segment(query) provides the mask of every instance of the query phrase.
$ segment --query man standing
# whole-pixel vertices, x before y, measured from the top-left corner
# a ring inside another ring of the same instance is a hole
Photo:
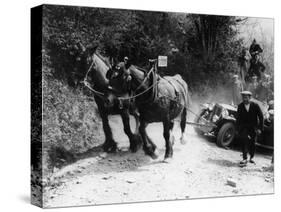
[[[241,166],[246,166],[247,164],[248,154],[249,152],[250,158],[249,162],[251,163],[255,163],[253,159],[254,158],[256,141],[257,140],[257,136],[260,135],[263,130],[264,125],[263,127],[264,121],[263,114],[258,104],[254,102],[251,101],[252,92],[248,91],[245,91],[241,92],[242,97],[242,101],[243,102],[238,105],[237,117],[237,126],[239,135],[242,143],[242,147],[243,159],[240,163]]]

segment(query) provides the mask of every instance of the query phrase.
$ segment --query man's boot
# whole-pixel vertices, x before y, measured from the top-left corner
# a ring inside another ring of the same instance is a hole
[[[241,167],[248,165],[247,164],[247,159],[243,159],[243,160],[239,162],[241,163],[239,163]]]
[[[250,163],[255,164],[256,164],[254,160],[253,161],[253,157],[251,157],[249,161]]]

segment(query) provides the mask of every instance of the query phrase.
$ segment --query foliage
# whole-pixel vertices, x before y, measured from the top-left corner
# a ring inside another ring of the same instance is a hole
[[[92,99],[84,95],[81,89],[74,90],[67,85],[51,77],[44,74],[43,79],[43,118],[42,125],[43,157],[44,171],[49,170],[55,167],[59,167],[75,160],[75,156],[103,143],[104,137],[102,129],[102,125],[98,115],[95,103]],[[44,69],[44,73],[48,72],[45,67]]]
[[[174,74],[178,73],[182,74],[187,81],[192,87],[196,86],[214,76],[221,76],[233,72],[237,70],[236,60],[242,46],[242,41],[237,38],[237,32],[235,26],[239,23],[237,17],[202,15],[191,15],[160,12],[139,11],[93,8],[58,6],[50,6],[46,5],[44,12],[44,47],[51,58],[55,73],[54,76],[66,81],[71,85],[76,85],[79,80],[84,76],[86,68],[85,58],[83,59],[81,42],[84,46],[91,45],[98,45],[101,53],[111,58],[116,58],[121,61],[124,56],[129,56],[132,63],[141,66],[147,66],[149,58],[155,58],[159,55],[168,55],[169,59],[169,67],[165,70],[160,71],[165,74]]]

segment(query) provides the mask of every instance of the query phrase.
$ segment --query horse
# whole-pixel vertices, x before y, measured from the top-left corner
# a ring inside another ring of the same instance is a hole
[[[170,161],[173,155],[173,143],[171,134],[174,124],[175,118],[180,117],[181,137],[181,142],[182,144],[186,143],[185,130],[186,126],[187,110],[189,107],[191,102],[187,84],[180,75],[160,77],[155,71],[157,65],[153,65],[149,72],[145,72],[137,67],[133,65],[124,64],[124,62],[120,62],[109,70],[107,76],[109,80],[111,94],[121,101],[130,99],[135,99],[135,103],[140,115],[140,124],[139,129],[143,142],[143,149],[146,155],[148,155],[153,159],[159,158],[156,152],[156,146],[147,134],[146,129],[149,123],[158,122],[162,122],[163,126],[163,136],[165,140],[165,152],[164,161]],[[112,102],[112,97],[108,100]]]
[[[129,139],[130,145],[129,149],[133,152],[137,152],[141,148],[142,144],[142,140],[138,130],[139,122],[139,115],[137,111],[135,106],[130,102],[123,102],[122,107],[118,102],[114,102],[114,104],[108,105],[106,95],[109,81],[106,77],[106,73],[110,68],[110,63],[96,51],[97,47],[91,48],[83,48],[83,55],[85,55],[86,63],[88,67],[84,80],[84,84],[93,92],[94,98],[98,108],[98,110],[102,120],[103,129],[105,136],[105,141],[102,146],[105,152],[117,152],[117,143],[113,138],[112,131],[109,124],[108,115],[121,115],[122,120],[123,124],[123,128],[125,133]],[[134,133],[131,130],[129,121],[130,119],[130,114],[133,115],[136,121],[136,129]]]

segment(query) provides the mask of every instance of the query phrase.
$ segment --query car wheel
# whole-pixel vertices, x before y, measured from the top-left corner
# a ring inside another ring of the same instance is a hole
[[[230,146],[230,145],[234,139],[235,135],[235,130],[236,132],[235,126],[232,122],[228,122],[228,123],[223,124],[219,131],[218,132],[217,136],[217,140],[216,142],[218,146],[222,147],[226,147]]]

